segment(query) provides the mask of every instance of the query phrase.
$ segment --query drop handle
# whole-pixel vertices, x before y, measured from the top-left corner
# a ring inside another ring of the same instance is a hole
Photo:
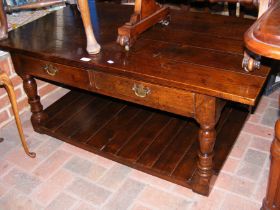
[[[43,68],[46,73],[51,76],[55,76],[58,72],[58,69],[54,66],[51,64],[46,64]]]
[[[135,95],[139,97],[144,98],[151,93],[151,91],[149,87],[146,87],[142,84],[134,84],[132,88],[133,92],[134,90]]]

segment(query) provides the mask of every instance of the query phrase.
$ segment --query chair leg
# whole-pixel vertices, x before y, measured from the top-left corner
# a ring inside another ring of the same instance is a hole
[[[3,5],[3,1],[1,0],[0,3],[0,40],[8,38],[8,29],[7,20],[6,13],[5,13]]]
[[[14,88],[7,74],[3,72],[0,72],[0,83],[2,83],[7,91],[9,98],[11,102],[13,111],[15,118],[16,123],[20,137],[22,145],[26,154],[32,158],[36,157],[36,153],[32,152],[30,152],[24,136],[20,118],[19,117],[18,109],[16,101],[16,97],[14,92]]]

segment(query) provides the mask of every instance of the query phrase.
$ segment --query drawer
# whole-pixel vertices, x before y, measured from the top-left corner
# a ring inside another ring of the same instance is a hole
[[[154,84],[139,81],[109,74],[100,72],[89,72],[94,75],[91,76],[95,91],[103,94],[144,105],[158,109],[182,115],[192,117],[194,112],[194,93],[172,88],[162,86]]]
[[[87,70],[68,66],[51,62],[41,60],[33,58],[26,56],[13,56],[14,59],[16,70],[19,74],[23,73],[42,78],[57,82],[68,85],[73,86],[84,89],[89,89],[89,78]]]

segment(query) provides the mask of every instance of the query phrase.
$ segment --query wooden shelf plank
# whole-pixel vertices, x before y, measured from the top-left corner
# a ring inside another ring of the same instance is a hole
[[[53,117],[39,128],[47,134],[89,151],[121,163],[186,187],[191,188],[192,177],[196,169],[196,165],[198,145],[197,139],[199,126],[195,121],[191,119],[160,111],[94,94],[83,92],[80,97],[76,97],[81,93],[71,91],[45,110],[46,113]],[[215,147],[214,166],[215,173],[218,174],[239,133],[246,119],[248,112],[233,105],[228,105],[224,110],[217,126],[217,138]],[[65,118],[63,123],[61,115]]]

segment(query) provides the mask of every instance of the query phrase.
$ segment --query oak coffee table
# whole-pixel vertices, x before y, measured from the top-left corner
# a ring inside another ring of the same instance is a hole
[[[98,55],[88,55],[85,49],[86,43],[85,35],[80,16],[76,8],[68,7],[51,14],[11,32],[8,39],[0,42],[0,49],[10,51],[17,73],[23,78],[23,85],[31,106],[32,115],[31,120],[34,128],[37,132],[44,133],[105,157],[189,188],[198,193],[208,196],[210,180],[213,174],[218,174],[239,133],[248,114],[248,106],[254,106],[257,102],[270,70],[267,66],[250,73],[244,71],[241,66],[243,55],[243,33],[253,24],[252,20],[206,14],[177,11],[171,11],[171,23],[167,26],[158,24],[142,34],[128,53],[116,43],[117,30],[131,15],[133,7],[102,3],[97,3],[97,20],[94,29],[97,38],[103,49]],[[37,86],[35,81],[36,77],[69,87],[72,91],[44,110],[37,92]],[[82,61],[81,58],[90,58],[90,61]]]

